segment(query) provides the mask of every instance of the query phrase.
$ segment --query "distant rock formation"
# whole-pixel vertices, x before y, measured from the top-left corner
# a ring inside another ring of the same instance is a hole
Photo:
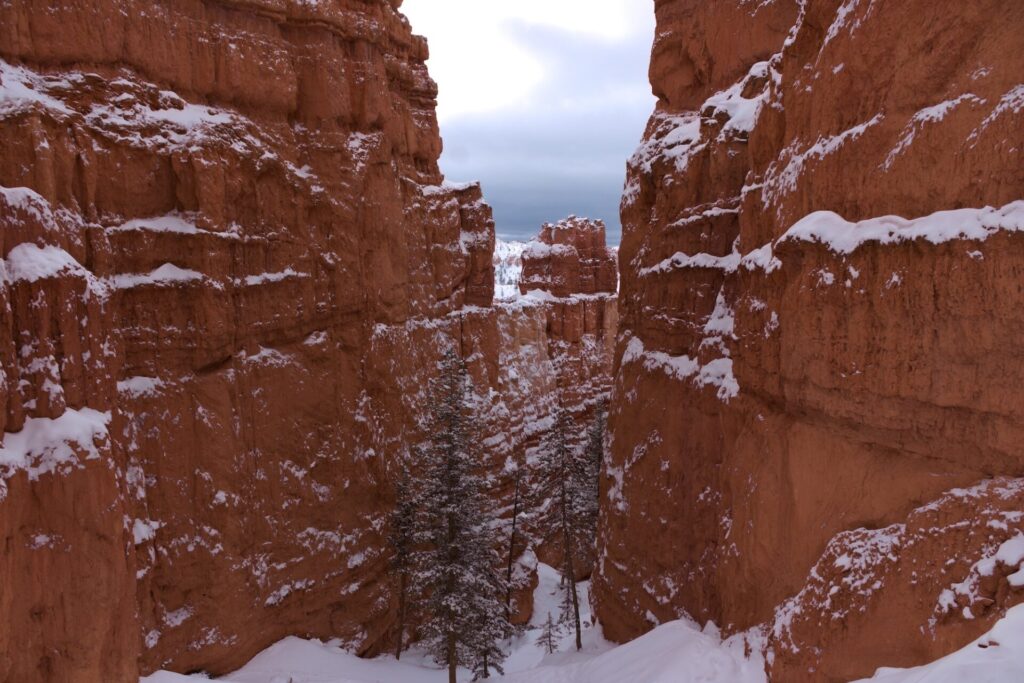
[[[522,293],[534,290],[544,290],[556,297],[565,297],[575,294],[594,294],[615,293],[617,289],[617,263],[614,253],[606,247],[606,228],[602,221],[571,216],[554,224],[548,223],[543,226],[538,237],[528,244],[522,255],[523,270],[520,285]]]
[[[763,628],[774,681],[849,680],[871,675],[877,666],[909,666],[949,653],[985,631],[1007,607],[1024,599],[1004,578],[1017,568],[994,561],[999,547],[1024,529],[1024,361],[1014,351],[1024,330],[1024,202],[1024,52],[1016,49],[1024,24],[1018,3],[1009,0],[957,3],[814,0],[660,0],[650,77],[659,102],[629,170],[623,205],[621,315],[611,418],[612,446],[605,482],[607,495],[594,597],[606,635],[623,641],[685,612],[702,622],[712,620],[730,632]]]

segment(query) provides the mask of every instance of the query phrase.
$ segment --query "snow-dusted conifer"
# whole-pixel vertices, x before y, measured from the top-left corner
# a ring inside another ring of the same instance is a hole
[[[573,493],[572,500],[577,522],[579,538],[596,542],[598,516],[600,499],[599,486],[601,468],[604,457],[605,438],[607,425],[607,404],[603,401],[597,405],[594,417],[587,431],[587,437],[581,458],[576,460],[572,486]]]
[[[557,649],[557,643],[560,632],[559,624],[553,618],[551,612],[548,612],[547,617],[540,634],[536,641],[538,645],[545,649],[548,654],[553,654]]]
[[[415,488],[407,464],[402,462],[395,484],[395,503],[391,515],[388,541],[392,552],[390,566],[392,573],[398,581],[399,607],[397,630],[396,659],[400,659],[404,644],[408,607],[408,597],[410,586],[410,578],[413,568],[413,549],[417,509]],[[421,455],[418,449],[414,449],[414,458],[419,460]]]
[[[420,630],[423,644],[438,662],[447,665],[450,683],[455,683],[457,666],[462,663],[483,678],[492,669],[498,670],[505,656],[497,644],[512,633],[504,611],[504,584],[497,568],[502,565],[496,549],[492,509],[485,497],[485,481],[480,471],[479,435],[475,420],[472,388],[465,362],[451,350],[441,360],[439,376],[430,383],[431,411],[430,436],[420,455],[418,492],[420,512],[417,516],[414,560],[416,585],[425,595],[425,619]]]
[[[506,621],[511,621],[511,611],[513,584],[513,572],[516,556],[517,529],[524,498],[523,491],[524,485],[522,471],[517,469],[515,475],[515,480],[512,515],[510,526],[505,583],[506,592],[505,599],[505,613]]]
[[[554,514],[551,519],[552,526],[560,540],[563,557],[562,573],[564,590],[563,610],[560,619],[569,622],[575,629],[577,651],[582,648],[582,642],[579,603],[575,574],[575,562],[578,521],[575,498],[579,495],[576,458],[570,438],[573,428],[572,420],[564,408],[557,404],[553,416],[552,425],[542,444],[540,463],[544,477],[554,493]]]

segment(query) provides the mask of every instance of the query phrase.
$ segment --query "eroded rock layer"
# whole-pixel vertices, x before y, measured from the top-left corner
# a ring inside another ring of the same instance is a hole
[[[623,205],[621,320],[611,418],[612,440],[595,601],[607,634],[623,640],[684,612],[735,631],[761,627],[775,680],[845,680],[870,675],[879,665],[908,666],[944,655],[985,631],[1008,606],[1024,598],[1005,578],[1018,569],[995,559],[1004,543],[1023,531],[1024,365],[1015,349],[1022,331],[1024,243],[1024,54],[1015,49],[1024,21],[1018,2],[955,3],[816,0],[733,1],[661,0],[650,76],[659,102],[630,170]]]
[[[426,387],[441,354],[453,347],[465,355],[487,409],[485,460],[506,476],[522,465],[554,403],[593,403],[587,391],[572,391],[572,372],[599,373],[607,392],[614,318],[588,317],[586,303],[569,306],[553,339],[546,304],[492,306],[494,225],[478,186],[445,184],[437,165],[441,145],[434,112],[436,89],[423,64],[428,50],[398,11],[398,0],[80,1],[14,0],[0,4],[0,378],[2,563],[10,580],[0,584],[0,680],[129,683],[155,668],[223,674],[286,634],[342,639],[356,652],[376,652],[390,641],[396,608],[387,574],[384,537],[394,464],[422,434]]]

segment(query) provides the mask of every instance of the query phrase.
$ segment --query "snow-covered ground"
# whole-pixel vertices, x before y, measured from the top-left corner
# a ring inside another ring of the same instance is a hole
[[[987,634],[960,650],[927,665],[910,669],[880,668],[873,678],[858,682],[889,683],[1018,683],[1024,680],[1024,605],[1018,605],[1010,610]]]
[[[764,680],[762,660],[743,659],[743,642],[734,640],[723,645],[713,630],[704,633],[694,625],[683,622],[671,622],[628,644],[617,647],[603,639],[600,628],[592,625],[588,583],[581,583],[581,619],[584,623],[582,652],[575,652],[573,632],[561,635],[558,652],[549,655],[536,642],[549,611],[556,617],[558,612],[560,575],[552,568],[540,563],[534,616],[528,629],[511,643],[511,653],[505,664],[506,677],[499,679],[523,683],[606,683],[647,682],[760,683]],[[240,670],[219,679],[225,683],[443,683],[448,675],[417,650],[403,654],[401,662],[387,655],[369,661],[345,652],[334,642],[322,642],[291,637],[277,643],[258,655]],[[141,683],[194,683],[205,678],[200,675],[187,676],[166,672],[159,672],[141,679]],[[459,681],[470,681],[471,674],[462,670]]]
[[[722,642],[714,626],[703,628],[684,620],[670,622],[629,643],[617,646],[603,639],[600,628],[592,625],[588,583],[581,584],[581,618],[585,623],[582,652],[575,652],[572,633],[563,634],[557,652],[549,655],[535,642],[549,611],[557,615],[559,575],[552,567],[540,564],[534,616],[528,629],[512,642],[505,676],[494,679],[518,683],[765,683],[764,663],[756,636],[737,635]],[[341,649],[336,642],[323,642],[290,637],[271,646],[238,671],[219,679],[225,683],[441,683],[447,679],[445,672],[416,650],[404,654],[401,662],[388,655],[370,660],[359,658]],[[870,683],[1018,683],[1024,680],[1024,605],[1014,608],[986,635],[956,653],[928,665],[910,670],[880,669]],[[193,683],[206,677],[159,672],[142,679],[140,683]],[[461,670],[459,681],[470,681],[470,672]],[[747,658],[745,650],[755,653]]]

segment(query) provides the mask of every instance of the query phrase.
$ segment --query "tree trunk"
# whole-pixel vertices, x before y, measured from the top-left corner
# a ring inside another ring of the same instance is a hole
[[[407,580],[405,572],[402,572],[400,576],[399,614],[398,625],[398,640],[396,648],[396,660],[399,660],[403,649],[404,641],[404,636],[406,613],[406,584]]]
[[[449,683],[457,683],[456,676],[457,662],[456,635],[452,618],[449,614],[447,651],[448,659]],[[453,565],[457,558],[458,550],[454,545],[455,533],[455,519],[454,514],[448,513],[447,520],[448,534],[446,539],[448,544],[448,555],[449,563]],[[448,595],[453,593],[453,586],[449,584],[448,589]]]
[[[515,488],[513,514],[512,524],[509,545],[509,551],[506,584],[506,590],[505,611],[506,621],[511,622],[511,616],[510,609],[512,593],[512,577],[514,554],[516,527],[519,508],[520,485],[521,473],[517,471]]]
[[[576,649],[581,651],[582,645],[579,605],[574,568],[572,534],[570,527],[571,522],[568,507],[567,492],[563,473],[561,485],[561,496],[563,536],[563,543],[565,556],[564,561],[565,574],[564,579],[568,580],[573,605]]]
[[[575,644],[578,651],[582,649],[581,626],[579,603],[576,582],[574,575],[574,570],[572,566],[572,562],[570,559],[570,587],[574,611],[575,629]]]
[[[457,683],[457,679],[456,675],[457,669],[456,642],[455,632],[449,631],[447,646],[449,683]]]

